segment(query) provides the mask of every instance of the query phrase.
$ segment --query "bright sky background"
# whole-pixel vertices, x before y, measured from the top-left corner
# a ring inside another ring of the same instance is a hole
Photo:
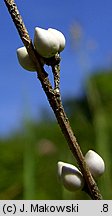
[[[62,59],[61,64],[61,90],[63,98],[71,96],[79,96],[83,94],[83,89],[84,81],[93,69],[110,66],[112,62],[112,0],[96,0],[92,1],[88,0],[55,0],[57,1],[49,0],[32,0],[26,1],[20,0],[16,0],[20,12],[24,20],[26,26],[32,39],[34,34],[34,28],[38,26],[46,29],[50,27],[60,30],[66,36],[66,47],[61,55]],[[1,25],[0,48],[1,49],[0,56],[0,62],[1,66],[0,75],[0,135],[7,134],[18,128],[23,120],[27,107],[27,112],[34,118],[38,117],[43,107],[49,107],[48,102],[39,82],[36,78],[36,73],[30,73],[21,68],[18,63],[16,53],[16,49],[23,46],[15,27],[10,17],[3,0],[0,3],[0,21]],[[73,42],[70,35],[71,28],[75,23],[78,23],[81,28],[82,41],[80,47],[76,50],[73,46]]]

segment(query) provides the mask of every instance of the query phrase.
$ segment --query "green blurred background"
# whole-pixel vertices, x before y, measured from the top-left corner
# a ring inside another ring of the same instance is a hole
[[[76,162],[72,155],[64,138],[53,116],[47,110],[44,110],[44,115],[39,122],[33,121],[26,116],[24,120],[22,128],[6,138],[0,139],[0,199],[89,199],[88,195],[81,191],[75,192],[76,193],[69,192],[65,189],[63,187],[59,181],[57,175],[57,162],[62,161],[76,164]],[[81,99],[70,98],[66,99],[63,103],[70,120],[74,132],[84,154],[90,149],[94,150],[102,156],[106,165],[106,170],[104,175],[98,180],[98,184],[104,199],[112,199],[112,163],[111,158],[112,146],[111,142],[112,136],[112,72],[107,70],[103,71],[98,71],[92,76],[87,79],[85,85],[85,94]]]

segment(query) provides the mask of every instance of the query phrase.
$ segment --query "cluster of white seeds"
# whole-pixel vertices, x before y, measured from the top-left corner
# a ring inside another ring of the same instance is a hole
[[[50,28],[47,30],[37,27],[35,28],[34,39],[34,46],[38,54],[40,54],[42,57],[47,58],[53,57],[56,53],[59,53],[64,49],[65,45],[65,38],[63,34],[59,31],[55,29]],[[17,54],[18,60],[21,66],[25,69],[31,71],[36,71],[36,68],[33,62],[28,54],[28,53],[25,47],[22,47],[17,49]]]
[[[70,191],[75,191],[83,188],[84,184],[84,179],[82,174],[77,167],[70,164],[66,163],[60,161],[59,163],[58,161],[58,174],[59,178],[66,189]],[[85,160],[88,166],[93,177],[96,179],[102,175],[104,173],[105,169],[105,165],[103,160],[97,153],[92,150],[90,150],[86,153],[85,158]]]

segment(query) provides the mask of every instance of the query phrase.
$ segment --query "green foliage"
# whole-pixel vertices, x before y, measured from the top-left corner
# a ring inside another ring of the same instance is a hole
[[[62,161],[76,164],[76,162],[72,155],[64,138],[56,122],[52,119],[47,119],[47,118],[38,123],[26,120],[22,130],[12,136],[0,141],[0,191],[0,199],[90,199],[84,192],[81,192],[72,193],[65,190],[59,181],[57,175],[57,162]],[[111,121],[112,117],[112,72],[104,73],[100,73],[95,75],[88,80],[86,84],[86,94],[81,100],[69,99],[64,102],[64,106],[70,119],[72,127],[84,154],[90,149],[94,150],[102,156],[106,165],[106,171],[103,177],[98,180],[98,184],[105,199],[112,199],[112,193],[111,189],[112,181],[112,172],[111,155],[112,149],[111,145],[112,129],[112,125]]]

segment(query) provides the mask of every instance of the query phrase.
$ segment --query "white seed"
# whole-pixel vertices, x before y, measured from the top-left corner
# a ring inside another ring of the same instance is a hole
[[[34,41],[34,45],[36,50],[42,57],[49,58],[53,56],[58,52],[59,48],[59,44],[57,40],[57,38],[55,38],[53,34],[49,31],[38,27],[35,28]]]
[[[31,60],[25,47],[22,47],[17,49],[17,54],[18,60],[21,66],[25,69],[31,71],[36,71],[36,68],[32,60]]]
[[[71,191],[75,191],[83,188],[84,184],[84,181],[82,173],[78,170],[78,168],[70,164],[62,162],[58,162],[58,174],[62,183],[67,190]]]
[[[58,174],[59,178],[61,178],[62,172],[62,168],[63,166],[70,167],[72,169],[74,169],[75,166],[71,164],[60,161],[58,163]],[[77,170],[79,169],[77,168],[76,168]]]
[[[59,44],[59,48],[58,52],[61,52],[65,47],[66,40],[65,39],[64,35],[59,31],[55,29],[51,28],[49,28],[48,31],[50,31],[54,36],[55,37],[56,37]]]
[[[91,150],[90,150],[86,153],[85,158],[86,162],[88,166],[93,177],[95,178],[99,177],[104,173],[105,169],[105,164],[103,160],[95,151]]]

